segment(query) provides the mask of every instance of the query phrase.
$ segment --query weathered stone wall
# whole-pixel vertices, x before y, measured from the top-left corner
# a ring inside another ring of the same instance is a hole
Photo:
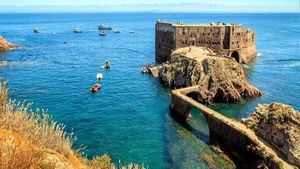
[[[263,142],[256,136],[254,132],[241,123],[226,117],[217,112],[216,112],[201,104],[191,98],[186,96],[187,95],[192,92],[194,93],[197,92],[197,86],[192,86],[194,87],[189,87],[172,91],[172,102],[170,106],[171,113],[178,119],[184,120],[188,119],[190,110],[192,106],[197,108],[202,111],[207,121],[209,128],[210,138],[210,142],[217,145],[226,153],[233,159],[239,168],[250,169],[256,168],[273,169],[292,169],[292,166],[287,163],[280,158],[269,145]]]
[[[275,160],[270,156],[264,152],[264,150],[260,148],[257,142],[249,137],[245,134],[226,123],[214,117],[207,114],[204,114],[209,127],[210,135],[210,142],[217,145],[233,159],[239,168],[250,169],[264,167],[271,169],[280,169],[281,162]]]
[[[255,58],[257,54],[256,49],[255,43],[254,45],[249,46],[245,48],[243,48],[240,50],[239,51],[241,57],[240,60],[241,58],[240,62],[243,63],[248,63]]]
[[[237,51],[239,55],[239,59],[236,59],[238,62],[247,63],[255,57],[256,57],[255,38],[255,34],[251,29],[246,29],[240,25],[232,24],[228,24],[226,25],[218,23],[219,24],[195,25],[190,25],[174,24],[162,22],[156,22],[156,59],[159,63],[170,59],[170,54],[175,50],[182,47],[194,46],[198,46],[207,47],[211,49],[215,52],[219,54],[223,57],[232,57],[231,55],[233,51]]]
[[[156,61],[161,62],[163,62],[169,60],[173,49],[175,49],[175,28],[168,24],[158,24],[160,23],[156,24],[155,41],[155,45],[156,51],[155,49],[156,57]]]
[[[180,26],[176,27],[176,48],[178,48],[190,46],[201,46],[208,47],[215,50],[219,50],[223,49],[223,43],[224,29],[223,27],[215,26],[210,27],[206,26]]]

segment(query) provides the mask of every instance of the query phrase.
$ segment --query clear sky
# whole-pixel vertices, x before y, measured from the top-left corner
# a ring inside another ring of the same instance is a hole
[[[222,11],[264,11],[295,12],[299,12],[299,6],[300,0],[142,0],[144,1],[138,0],[0,0],[0,10],[4,10],[7,9],[8,11],[13,10],[17,11],[20,10],[31,10],[29,9],[40,10],[35,7],[41,7],[47,10],[52,11],[100,11],[137,11],[179,11],[202,12],[209,11],[213,12]],[[100,9],[105,5],[106,9]]]

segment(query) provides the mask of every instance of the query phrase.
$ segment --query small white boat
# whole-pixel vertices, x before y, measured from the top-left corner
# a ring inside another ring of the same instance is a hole
[[[105,32],[101,32],[100,31],[99,36],[106,36],[106,33]]]
[[[118,30],[113,30],[113,33],[122,33]]]
[[[79,28],[75,28],[74,31],[74,33],[82,33],[83,31]]]
[[[6,61],[0,61],[0,67],[3,67],[8,65],[8,62]]]
[[[103,79],[103,74],[99,73],[96,75],[97,80],[99,80]]]

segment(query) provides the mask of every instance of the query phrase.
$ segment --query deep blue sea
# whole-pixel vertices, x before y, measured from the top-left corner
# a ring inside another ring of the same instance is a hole
[[[216,104],[211,107],[232,118],[239,119],[247,116],[257,104],[278,101],[286,103],[300,109],[300,14],[231,14],[153,13],[69,13],[63,14],[0,14],[0,34],[12,43],[22,45],[21,49],[0,54],[0,60],[8,60],[9,66],[0,68],[0,75],[9,81],[10,94],[12,98],[21,101],[25,99],[30,102],[34,102],[33,106],[47,109],[49,114],[57,121],[65,124],[67,131],[73,131],[78,138],[74,146],[87,146],[84,151],[89,158],[105,153],[109,154],[117,164],[119,160],[123,163],[135,162],[143,163],[151,169],[171,168],[177,169],[208,168],[234,168],[221,155],[213,151],[208,143],[208,128],[204,118],[199,111],[193,110],[193,118],[189,123],[191,129],[181,126],[170,117],[168,106],[170,102],[170,91],[160,84],[159,80],[147,75],[141,74],[138,68],[149,63],[155,63],[154,56],[154,35],[155,20],[164,19],[171,22],[182,21],[186,23],[204,23],[216,21],[235,23],[240,23],[256,32],[256,41],[257,49],[260,54],[254,62],[244,66],[249,82],[262,90],[263,96],[257,99],[245,101],[239,104]],[[97,25],[101,24],[109,25],[122,32],[118,35],[110,32],[104,37],[98,35]],[[99,93],[91,94],[88,89],[96,83],[96,75],[99,71],[103,73],[102,88]],[[111,69],[102,72],[99,68],[107,58],[111,61]],[[78,34],[72,33],[75,27],[81,28],[84,33]],[[33,33],[34,27],[40,27],[41,33],[37,34]],[[210,166],[205,160],[208,156],[211,161]]]

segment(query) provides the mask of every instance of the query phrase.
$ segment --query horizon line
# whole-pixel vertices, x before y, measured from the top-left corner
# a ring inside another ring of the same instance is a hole
[[[134,12],[141,12],[168,13],[172,12],[181,13],[300,13],[300,3],[298,7],[284,6],[281,7],[274,5],[263,6],[259,5],[226,5],[203,3],[143,3],[138,4],[124,4],[112,5],[108,4],[98,5],[83,5],[85,6],[77,5],[6,5],[0,6],[0,13],[111,13]]]

